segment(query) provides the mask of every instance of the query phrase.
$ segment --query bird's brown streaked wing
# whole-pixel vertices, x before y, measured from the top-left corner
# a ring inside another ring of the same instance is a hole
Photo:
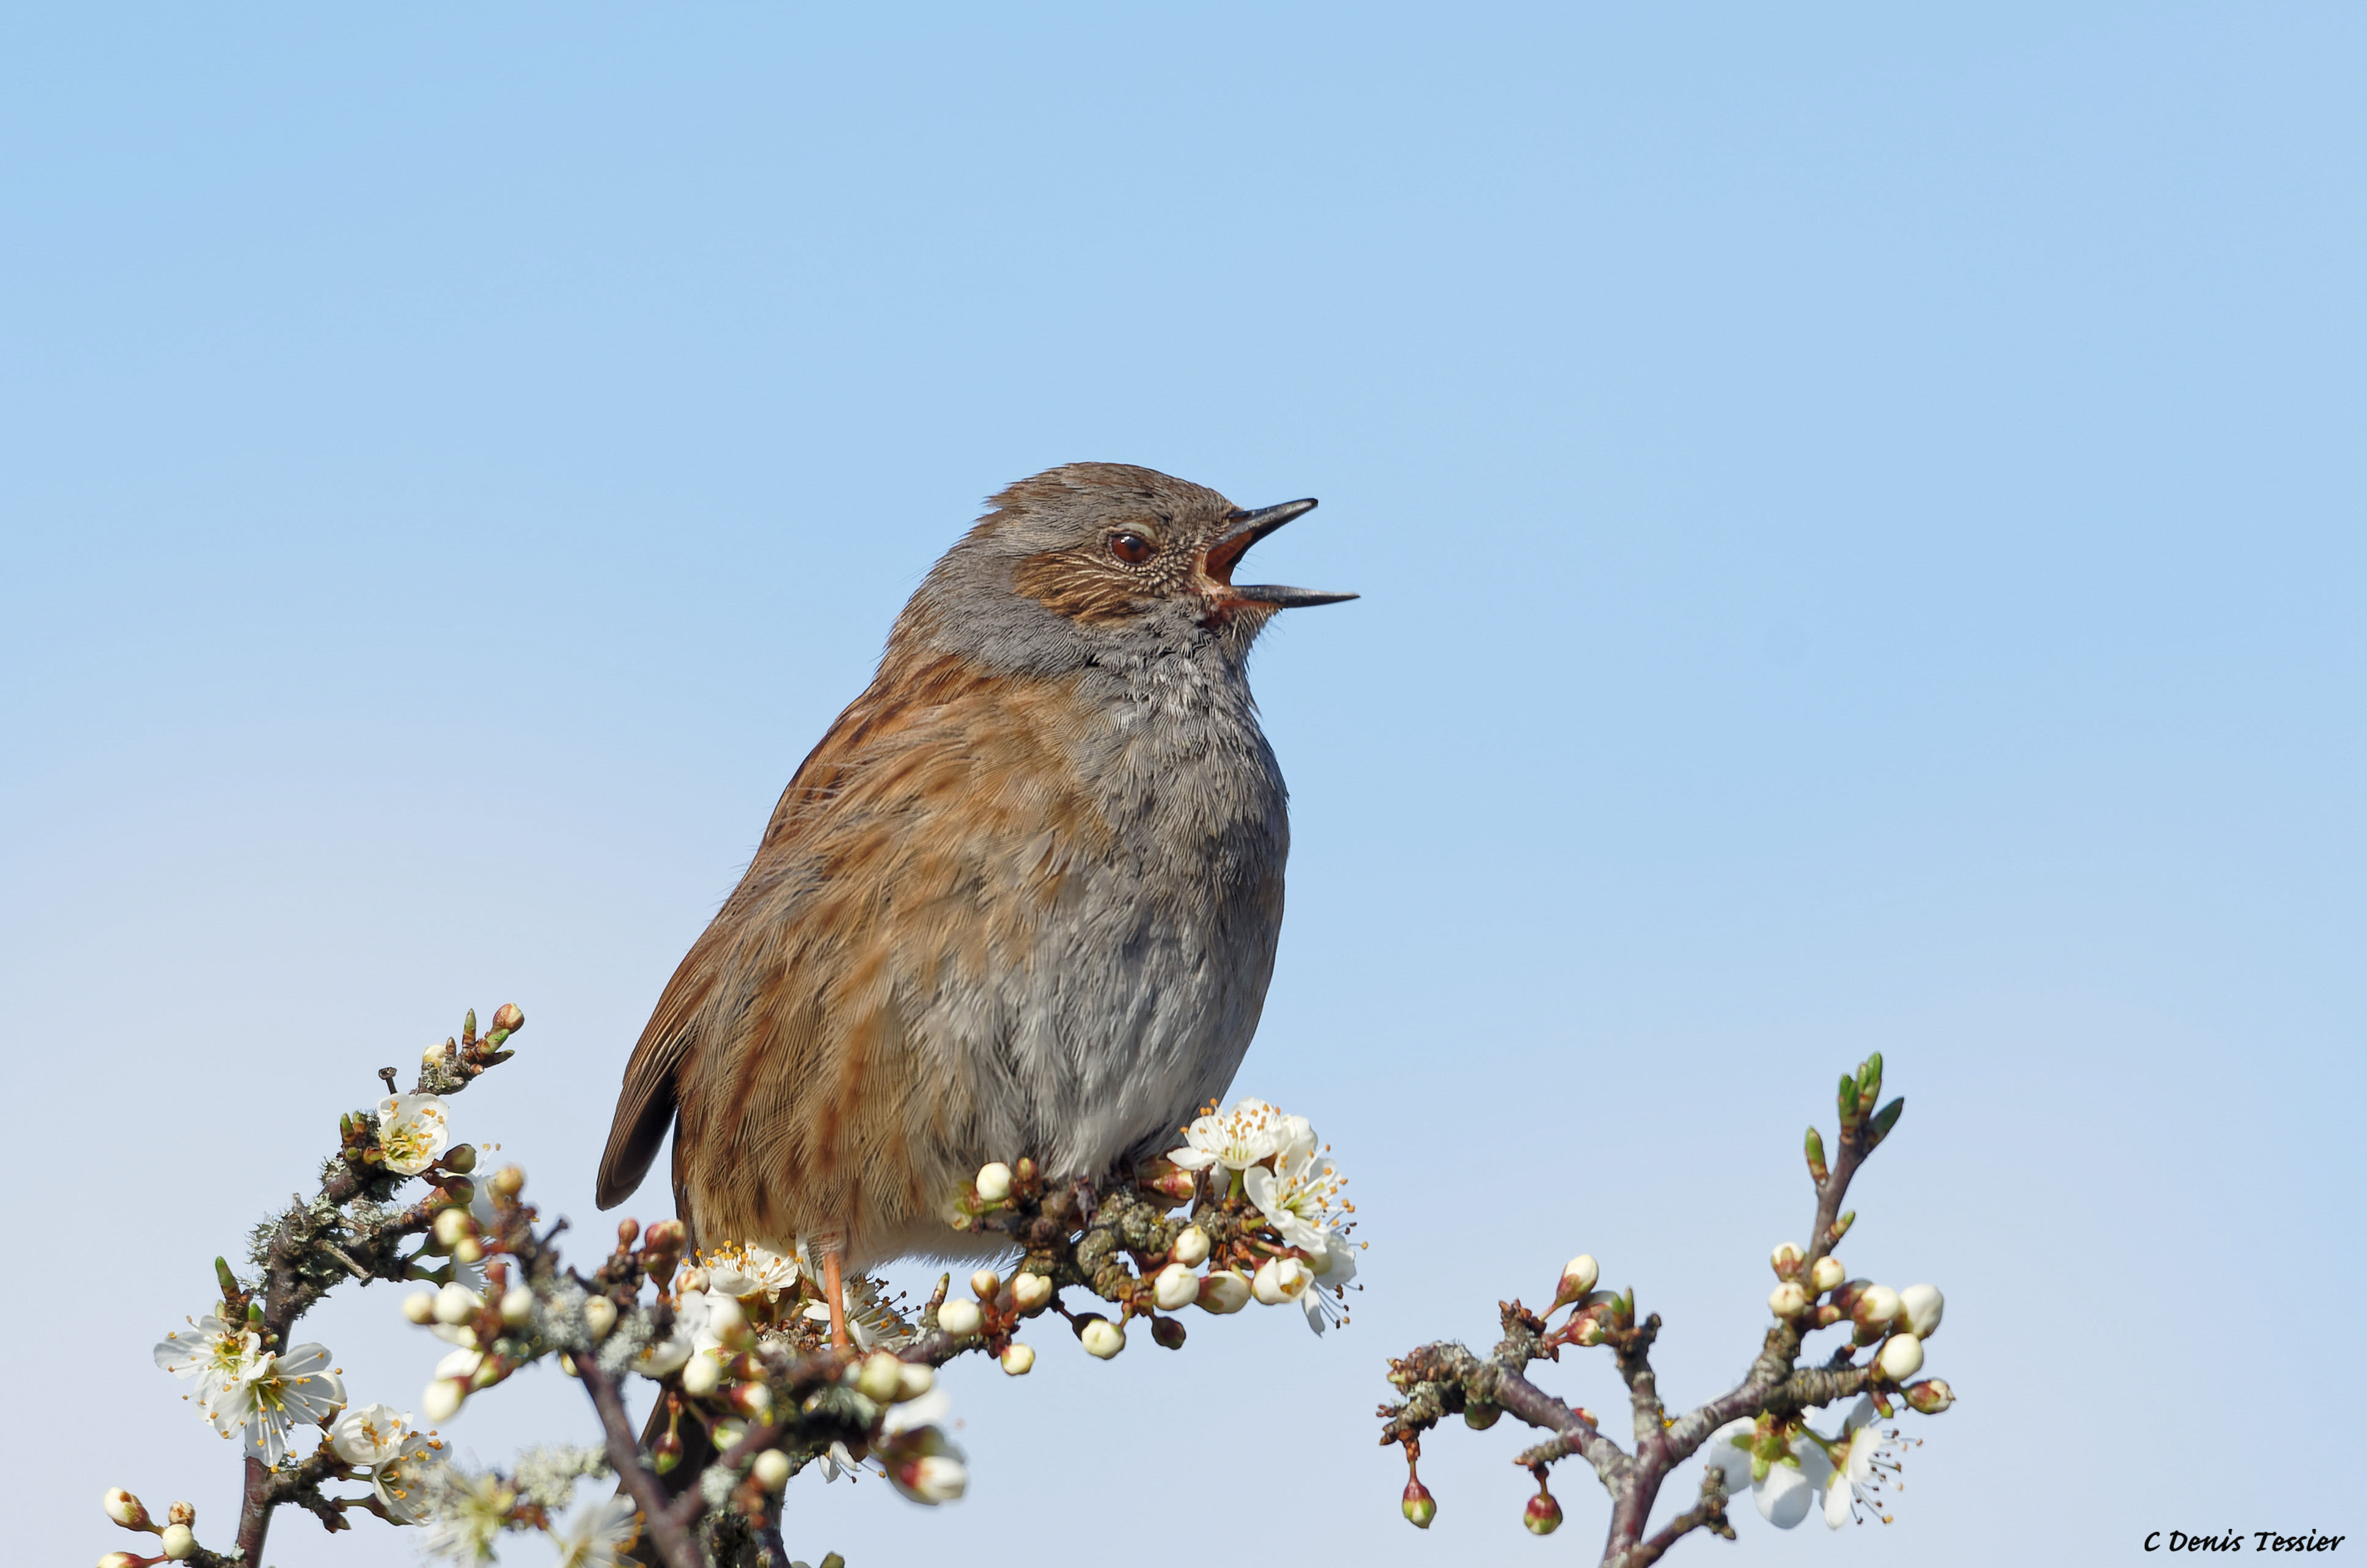
[[[618,1205],[639,1187],[673,1122],[677,1108],[676,1074],[696,1040],[699,1015],[716,980],[718,964],[727,945],[719,928],[730,917],[728,908],[705,932],[678,966],[629,1060],[597,1181],[596,1203],[603,1210]]]
[[[758,851],[742,884],[679,964],[629,1059],[598,1177],[595,1202],[604,1210],[620,1203],[640,1187],[680,1107],[679,1075],[697,1044],[706,1011],[717,994],[741,922],[759,913],[750,894],[769,870],[792,858],[796,843],[813,825],[812,808],[824,803],[846,754],[857,747],[881,710],[897,708],[885,679],[878,679],[810,752],[785,788]]]

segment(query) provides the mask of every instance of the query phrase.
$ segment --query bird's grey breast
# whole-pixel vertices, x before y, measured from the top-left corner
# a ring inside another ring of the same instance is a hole
[[[1066,760],[1112,830],[1099,843],[1052,847],[1074,858],[1063,869],[1061,896],[1043,914],[1025,971],[1005,976],[993,1017],[968,1021],[977,1079],[1004,1091],[980,1108],[988,1156],[1031,1153],[1062,1175],[1098,1176],[1118,1159],[1162,1150],[1201,1102],[1225,1089],[1253,1036],[1272,971],[1280,923],[1288,836],[1284,784],[1239,665],[1213,650],[1161,653],[1086,672],[1083,710],[1096,715]]]

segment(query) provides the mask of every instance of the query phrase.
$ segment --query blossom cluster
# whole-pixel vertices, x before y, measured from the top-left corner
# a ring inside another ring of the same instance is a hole
[[[1014,1377],[1031,1370],[1036,1351],[1016,1336],[1025,1323],[1060,1316],[1093,1357],[1116,1357],[1135,1324],[1169,1349],[1183,1345],[1182,1306],[1229,1315],[1251,1302],[1297,1304],[1317,1333],[1342,1320],[1356,1262],[1342,1181],[1306,1120],[1250,1098],[1221,1113],[1212,1103],[1171,1153],[1105,1186],[1049,1180],[1030,1158],[988,1164],[950,1199],[956,1227],[1002,1236],[1011,1256],[956,1292],[948,1275],[915,1312],[865,1277],[819,1268],[810,1248],[722,1241],[695,1253],[680,1221],[620,1222],[614,1250],[587,1271],[563,1264],[554,1241],[566,1221],[542,1226],[515,1165],[477,1176],[478,1150],[456,1142],[451,1096],[503,1060],[524,1016],[505,1006],[481,1038],[470,1013],[459,1037],[425,1051],[415,1088],[398,1093],[391,1068],[373,1108],[345,1115],[319,1189],[255,1232],[248,1279],[217,1260],[221,1305],[157,1346],[157,1363],[191,1384],[190,1399],[224,1437],[243,1435],[250,1458],[236,1550],[218,1554],[197,1545],[194,1508],[177,1503],[160,1524],[127,1492],[108,1498],[116,1523],[159,1535],[162,1556],[108,1553],[107,1568],[188,1561],[206,1568],[259,1560],[272,1510],[293,1503],[337,1531],[356,1511],[421,1529],[426,1552],[458,1563],[488,1563],[505,1532],[546,1534],[565,1568],[608,1568],[628,1559],[686,1566],[787,1561],[776,1523],[783,1487],[809,1466],[832,1480],[872,1473],[923,1506],[960,1499],[969,1480],[935,1369],[957,1356],[982,1352]],[[352,1404],[325,1346],[291,1342],[293,1324],[345,1278],[412,1282],[401,1311],[444,1344],[413,1414],[383,1403]],[[456,1463],[438,1430],[526,1367],[548,1360],[583,1385],[605,1435],[599,1448],[532,1449],[506,1469]],[[633,1378],[656,1385],[653,1416],[636,1442],[622,1392]],[[615,1475],[622,1489],[568,1516],[577,1479]],[[1082,1286],[1116,1312],[1072,1311],[1060,1294]],[[309,1454],[297,1441],[307,1425],[321,1434]]]
[[[1267,1306],[1296,1301],[1319,1335],[1331,1321],[1345,1321],[1344,1290],[1354,1277],[1357,1244],[1349,1241],[1353,1206],[1339,1197],[1345,1182],[1319,1144],[1308,1119],[1283,1113],[1263,1100],[1245,1097],[1221,1115],[1212,1108],[1184,1131],[1185,1143],[1166,1157],[1183,1172],[1208,1172],[1224,1186],[1223,1198],[1247,1198],[1285,1245],[1260,1258],[1247,1281],[1249,1296]],[[1162,1295],[1181,1296],[1184,1281],[1162,1272]],[[1206,1255],[1205,1243],[1192,1248],[1200,1257],[1180,1257],[1169,1269],[1189,1268]],[[1227,1292],[1236,1293],[1240,1277],[1236,1269]],[[1205,1292],[1211,1286],[1204,1278],[1195,1288]]]

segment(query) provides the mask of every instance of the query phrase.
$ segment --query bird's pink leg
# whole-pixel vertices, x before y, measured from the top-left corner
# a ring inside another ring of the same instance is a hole
[[[832,1344],[836,1348],[852,1349],[852,1341],[846,1317],[840,1252],[836,1244],[825,1243],[821,1247],[825,1289],[832,1327]]]

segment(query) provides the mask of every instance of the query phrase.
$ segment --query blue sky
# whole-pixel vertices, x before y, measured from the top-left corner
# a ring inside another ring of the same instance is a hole
[[[1510,1426],[1432,1444],[1437,1528],[1408,1530],[1371,1416],[1385,1358],[1437,1336],[1488,1341],[1501,1296],[1540,1297],[1580,1248],[1665,1316],[1663,1387],[1686,1400],[1726,1387],[1757,1343],[1769,1247],[1806,1224],[1796,1139],[1840,1069],[1879,1048],[1909,1110],[1860,1187],[1853,1270],[1950,1292],[1931,1362],[1964,1402],[1920,1434],[1897,1525],[1683,1548],[1703,1561],[2120,1559],[2154,1528],[2351,1529],[2344,1414],[2359,1402],[2362,835],[2362,20],[2344,8],[1603,8],[716,11],[687,17],[524,5],[493,12],[10,11],[0,22],[0,1015],[17,1070],[5,1174],[62,1343],[18,1362],[18,1551],[48,1562],[106,1550],[105,1486],[198,1502],[202,1539],[227,1543],[236,1466],[146,1354],[209,1290],[208,1260],[300,1181],[373,1074],[504,999],[528,1012],[519,1061],[456,1102],[462,1136],[496,1142],[592,1234],[591,1176],[624,1054],[671,967],[730,885],[793,765],[864,679],[902,597],[1002,483],[1076,458],[1147,462],[1255,504],[1314,494],[1323,509],[1260,548],[1261,577],[1362,590],[1358,604],[1288,618],[1259,648],[1253,681],[1294,792],[1290,913],[1266,1019],[1237,1086],[1310,1114],[1352,1176],[1370,1245],[1353,1326],[1319,1342],[1271,1312],[1195,1325],[1191,1346],[1098,1365],[1048,1337],[1034,1377],[957,1369],[973,1494],[931,1515],[875,1486],[792,1489],[792,1550],[1017,1563],[1048,1521],[1096,1540],[1181,1528],[1401,1564],[1591,1557],[1605,1511],[1572,1474],[1562,1537],[1526,1538]],[[314,1319],[359,1396],[411,1405],[435,1356],[379,1287]],[[589,1426],[555,1376],[472,1405],[449,1433],[483,1458]],[[334,1542],[284,1517],[273,1562],[409,1562],[411,1542],[373,1524]],[[1602,1409],[1608,1368],[1569,1359],[1555,1386]]]

